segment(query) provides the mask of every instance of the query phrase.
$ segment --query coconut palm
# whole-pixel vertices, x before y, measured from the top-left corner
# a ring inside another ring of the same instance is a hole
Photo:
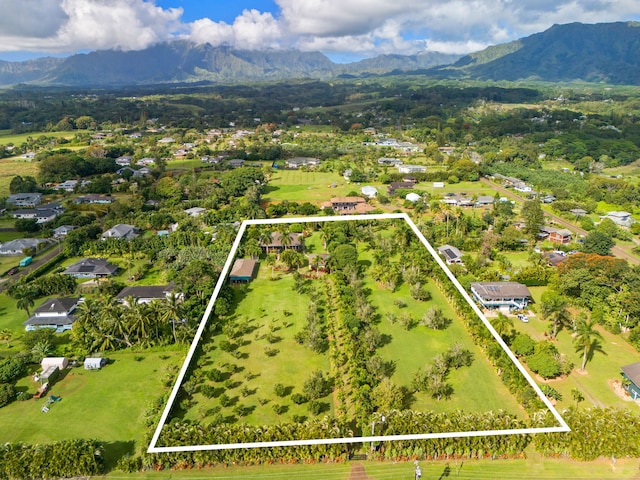
[[[176,328],[176,323],[181,322],[183,318],[182,298],[178,295],[177,296],[173,291],[168,298],[164,301],[162,303],[161,317],[162,321],[171,323],[174,343],[177,343]]]
[[[560,295],[552,291],[547,291],[542,296],[540,306],[540,312],[543,319],[551,321],[552,325],[552,334],[553,338],[556,338],[558,332],[561,328],[570,324],[570,315],[567,309],[568,303],[567,299]]]
[[[591,358],[596,351],[603,353],[605,353],[601,345],[602,335],[595,328],[596,323],[595,320],[588,320],[580,319],[576,325],[576,336],[574,339],[574,343],[577,352],[583,351],[581,370],[584,370],[588,359]]]
[[[507,316],[502,313],[498,313],[498,316],[491,322],[493,327],[496,331],[503,339],[503,340],[507,341],[513,333],[514,329],[514,325],[513,318]]]

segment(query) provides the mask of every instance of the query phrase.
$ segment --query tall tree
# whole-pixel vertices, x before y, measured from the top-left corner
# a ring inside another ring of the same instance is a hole
[[[537,199],[525,201],[522,208],[522,214],[525,224],[525,232],[530,235],[535,235],[539,233],[541,227],[544,223],[544,213],[542,209],[540,201]]]
[[[574,339],[574,343],[577,352],[583,351],[581,370],[584,371],[588,359],[592,358],[593,354],[597,351],[604,353],[601,343],[602,335],[595,328],[596,323],[595,320],[588,320],[580,319],[576,325],[576,336]]]
[[[556,338],[558,332],[561,328],[570,324],[570,316],[568,310],[567,311],[568,302],[566,298],[552,291],[549,290],[544,292],[541,298],[540,309],[540,313],[543,319],[548,320],[552,323],[552,337]]]

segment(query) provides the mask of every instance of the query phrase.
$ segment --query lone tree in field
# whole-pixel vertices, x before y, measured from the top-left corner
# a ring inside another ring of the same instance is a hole
[[[605,353],[601,346],[602,335],[595,328],[596,320],[579,320],[576,325],[576,331],[577,335],[574,339],[574,343],[577,352],[583,351],[581,370],[584,371],[588,359],[592,358],[594,353],[598,351],[604,354]]]

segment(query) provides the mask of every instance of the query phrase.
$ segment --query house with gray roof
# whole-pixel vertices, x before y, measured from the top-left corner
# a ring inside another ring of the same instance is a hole
[[[106,259],[100,258],[84,258],[66,268],[62,273],[68,275],[70,275],[76,278],[101,278],[113,275],[117,272],[119,266],[109,263]]]
[[[515,282],[474,282],[470,284],[473,296],[480,305],[485,308],[509,308],[522,309],[526,308],[532,296],[529,290],[525,285]]]
[[[101,240],[114,239],[121,239],[130,240],[139,236],[141,230],[132,225],[126,224],[118,224],[102,233]]]
[[[49,240],[45,239],[29,238],[25,238],[21,239],[16,239],[5,243],[0,246],[0,255],[11,256],[16,256],[23,255],[23,251],[26,249],[33,249],[37,250],[41,245],[45,245],[49,243]]]
[[[55,210],[41,209],[21,209],[19,210],[15,210],[10,213],[13,218],[20,219],[35,219],[37,224],[42,224],[47,223],[55,219],[60,212]]]
[[[76,228],[75,226],[69,225],[63,225],[58,227],[53,230],[53,234],[54,238],[65,238],[68,233]]]
[[[437,249],[439,253],[443,256],[447,264],[463,264],[462,258],[463,254],[457,247],[449,245],[443,245]]]
[[[13,205],[17,207],[34,207],[40,204],[42,200],[42,193],[19,193],[17,194],[13,194],[8,196],[6,200],[6,205]]]
[[[79,297],[68,298],[64,297],[54,298],[46,300],[34,311],[32,316],[24,323],[26,331],[31,331],[43,328],[48,328],[53,329],[58,333],[71,329],[76,318],[73,313],[83,299]]]
[[[626,382],[623,382],[624,387],[634,401],[640,399],[640,362],[635,363],[620,367],[622,372],[622,375]]]
[[[159,301],[165,300],[170,297],[175,288],[174,283],[169,283],[168,285],[154,286],[131,286],[123,288],[116,297],[116,299],[125,305],[129,307],[129,299],[133,298],[137,304],[146,304],[156,300]],[[183,298],[183,294],[176,294],[180,300]]]

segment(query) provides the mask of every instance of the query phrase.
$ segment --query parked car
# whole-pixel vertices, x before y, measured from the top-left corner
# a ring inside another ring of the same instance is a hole
[[[518,314],[517,317],[524,323],[528,323],[529,321],[529,319],[527,315],[522,314]]]
[[[18,273],[19,269],[18,267],[13,267],[6,273],[9,275],[13,275],[17,273]]]

